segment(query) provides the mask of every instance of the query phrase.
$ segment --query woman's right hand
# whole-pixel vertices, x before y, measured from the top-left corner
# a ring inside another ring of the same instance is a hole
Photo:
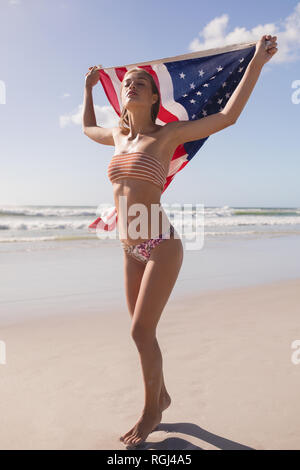
[[[92,87],[96,85],[99,80],[99,70],[103,67],[99,66],[92,66],[94,67],[89,67],[89,73],[88,71],[85,75],[85,85],[92,88]]]
[[[265,35],[261,37],[261,38],[256,44],[256,48],[255,53],[253,58],[255,62],[259,63],[262,67],[263,66],[277,53],[278,49],[276,46],[278,45],[276,41],[277,40],[277,36]]]

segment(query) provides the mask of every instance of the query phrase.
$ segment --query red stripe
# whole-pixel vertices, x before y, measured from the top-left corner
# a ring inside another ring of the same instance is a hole
[[[184,155],[188,154],[187,153],[184,147],[184,144],[180,144],[176,149],[172,158],[173,159],[171,160],[176,159],[183,156]]]
[[[119,68],[115,68],[115,72],[117,76],[121,83],[123,80],[124,76],[127,71],[127,68],[125,67],[117,67]]]
[[[120,117],[121,114],[118,97],[112,82],[108,74],[102,69],[100,71],[100,80],[106,95],[110,103]]]

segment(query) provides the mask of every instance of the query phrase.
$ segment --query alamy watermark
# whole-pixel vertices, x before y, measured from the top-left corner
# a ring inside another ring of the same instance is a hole
[[[292,363],[296,365],[300,364],[300,340],[294,340],[291,345],[291,348],[296,350],[292,353],[291,359]]]
[[[175,203],[166,205],[168,206],[169,218],[167,215],[163,206],[159,203],[151,204],[149,209],[144,203],[137,203],[127,206],[127,196],[119,196],[119,211],[117,223],[118,231],[105,230],[97,226],[96,231],[97,237],[100,239],[108,238],[113,239],[119,238],[123,240],[129,238],[133,240],[142,239],[159,238],[159,235],[168,233],[171,223],[175,228],[174,238],[180,238],[185,245],[186,250],[198,250],[202,249],[204,242],[204,204],[200,203],[194,204],[190,203],[182,204]],[[104,221],[105,215],[108,217],[108,211],[101,212],[100,205],[96,210]],[[106,224],[113,225],[113,220],[108,220]]]
[[[6,343],[2,340],[0,340],[0,365],[2,365],[6,364]]]
[[[293,104],[299,104],[300,102],[300,80],[294,80],[292,83],[291,87],[296,89],[292,94],[291,100]]]
[[[6,104],[6,89],[5,82],[1,80],[0,81],[0,104]]]

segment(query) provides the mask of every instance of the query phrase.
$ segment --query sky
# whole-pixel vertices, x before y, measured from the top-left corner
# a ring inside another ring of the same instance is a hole
[[[300,2],[290,0],[256,1],[249,3],[234,0],[209,2],[190,0],[126,0],[103,1],[97,0],[0,0],[0,205],[28,204],[53,205],[91,205],[96,207],[101,203],[113,203],[113,190],[107,175],[107,167],[114,152],[114,147],[97,144],[82,133],[82,111],[85,76],[89,66],[101,64],[104,68],[159,59],[241,42],[258,41],[263,34],[277,35],[278,52],[264,67],[256,85],[242,113],[235,124],[209,137],[192,161],[175,178],[162,196],[161,203],[200,204],[207,206],[255,207],[300,207],[300,142],[299,133],[300,111]],[[116,126],[118,119],[99,82],[93,90],[97,124],[106,127]]]

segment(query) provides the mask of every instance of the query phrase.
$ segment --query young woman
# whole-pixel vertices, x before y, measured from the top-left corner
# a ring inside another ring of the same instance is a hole
[[[151,208],[155,207],[161,209],[160,200],[170,162],[176,148],[181,144],[203,138],[234,124],[241,113],[257,81],[263,66],[277,51],[276,37],[264,36],[257,42],[255,54],[238,86],[222,111],[195,121],[175,121],[162,126],[155,123],[160,108],[160,95],[152,76],[143,69],[135,68],[126,72],[121,85],[121,101],[123,108],[118,127],[104,128],[97,126],[93,105],[92,89],[99,80],[99,67],[90,67],[85,77],[84,105],[83,114],[83,132],[90,138],[101,144],[115,146],[115,153],[108,167],[108,176],[112,183],[115,203],[118,215],[118,227],[121,234],[120,239],[124,252],[125,288],[128,308],[132,319],[131,333],[139,354],[143,375],[145,395],[145,403],[140,417],[134,426],[120,438],[127,446],[136,445],[146,439],[148,435],[161,421],[162,413],[172,402],[164,382],[161,351],[155,334],[158,322],[176,281],[183,261],[183,248],[181,240],[163,210],[161,219],[155,222],[151,216]],[[133,221],[137,217],[129,210],[136,203],[143,216],[139,224],[141,230],[135,231]]]

